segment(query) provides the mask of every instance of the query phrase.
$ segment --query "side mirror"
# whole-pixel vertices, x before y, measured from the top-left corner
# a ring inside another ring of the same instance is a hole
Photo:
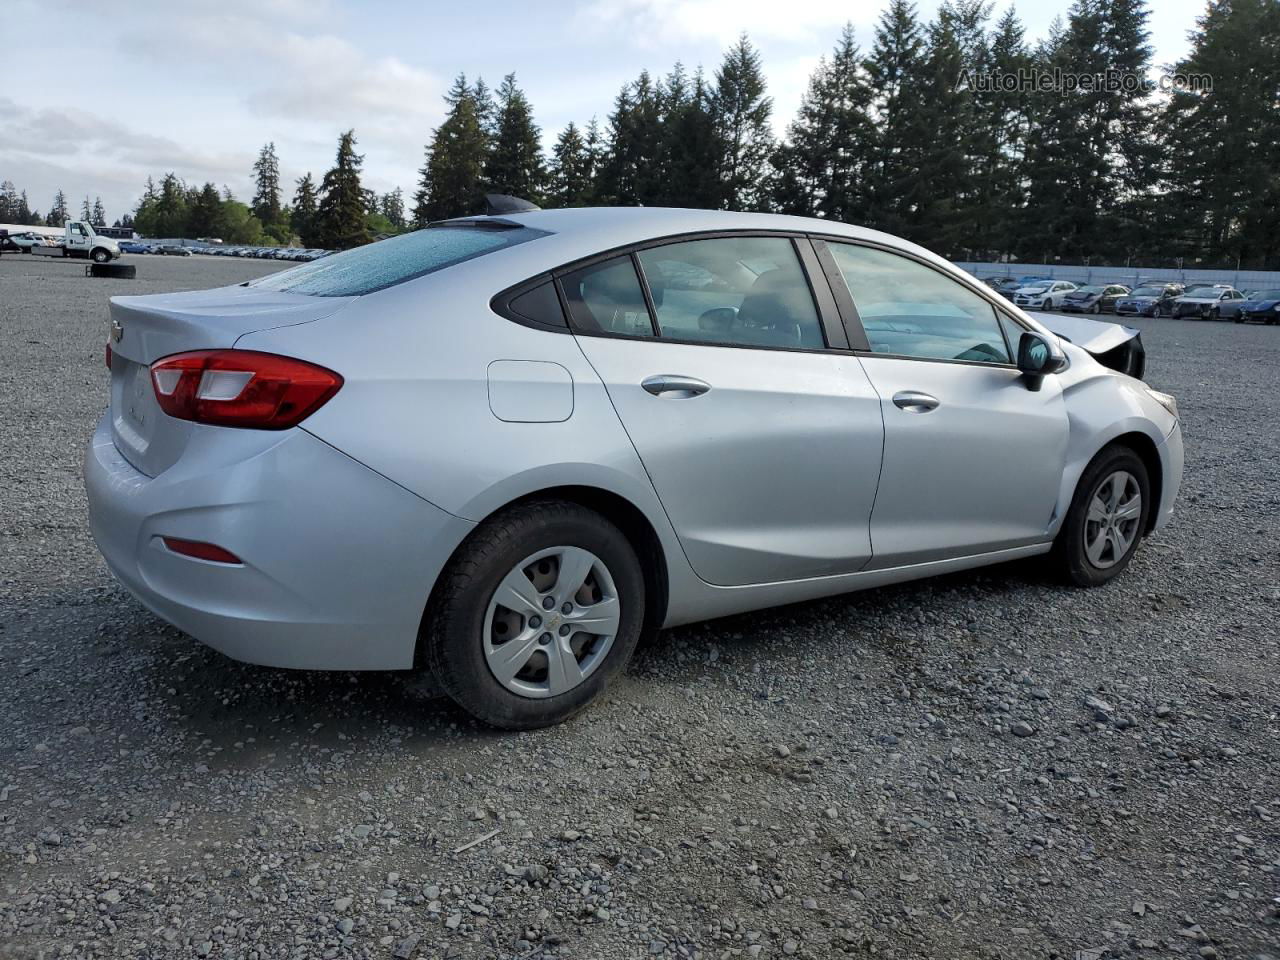
[[[1029,390],[1038,391],[1041,387],[1044,376],[1057,373],[1067,368],[1068,362],[1059,345],[1038,333],[1031,331],[1026,331],[1021,334],[1018,347],[1017,366],[1026,381]]]

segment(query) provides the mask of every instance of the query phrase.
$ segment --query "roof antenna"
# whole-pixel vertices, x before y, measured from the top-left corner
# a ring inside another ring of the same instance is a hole
[[[540,211],[540,207],[527,200],[521,198],[503,194],[492,194],[485,194],[485,215],[489,216],[536,211]]]

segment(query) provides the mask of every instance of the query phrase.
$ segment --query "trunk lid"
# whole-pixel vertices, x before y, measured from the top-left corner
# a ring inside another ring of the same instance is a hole
[[[241,336],[263,330],[311,322],[332,315],[356,298],[316,297],[256,290],[252,287],[240,286],[182,293],[111,298],[108,341],[112,351],[110,408],[113,438],[121,454],[140,472],[154,477],[178,461],[196,424],[166,416],[158,406],[150,377],[150,364],[163,357],[190,350],[231,348]]]

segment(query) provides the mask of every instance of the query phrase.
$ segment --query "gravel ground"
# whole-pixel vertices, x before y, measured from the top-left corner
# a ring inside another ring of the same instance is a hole
[[[1280,952],[1280,685],[1276,678],[1280,592],[1280,328],[1142,320],[1152,383],[1179,396],[1189,457],[1178,514],[1115,584],[1089,592],[1056,587],[1025,563],[668,631],[646,645],[605,701],[561,728],[516,735],[481,729],[445,702],[423,698],[392,675],[290,673],[240,665],[196,644],[150,615],[110,579],[86,531],[81,452],[108,392],[102,358],[106,296],[231,283],[273,268],[256,262],[138,257],[138,281],[87,280],[79,264],[0,257],[0,484],[0,672],[0,956],[500,958],[747,957],[1261,957]]]

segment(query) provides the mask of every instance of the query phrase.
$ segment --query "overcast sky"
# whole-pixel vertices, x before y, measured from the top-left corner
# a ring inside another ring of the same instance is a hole
[[[275,141],[289,200],[294,179],[310,169],[318,179],[332,162],[338,132],[354,127],[364,159],[365,184],[380,192],[400,186],[411,195],[425,142],[443,114],[441,97],[459,70],[495,85],[512,70],[529,96],[547,143],[571,119],[583,124],[596,114],[603,124],[617,89],[645,68],[664,74],[676,60],[713,71],[725,47],[744,29],[762,52],[779,132],[792,115],[816,60],[833,46],[844,22],[852,20],[863,51],[871,47],[873,26],[887,0],[831,2],[820,0],[543,0],[425,3],[412,0],[205,0],[138,0],[108,4],[51,0],[4,0],[0,21],[8,39],[0,83],[0,180],[11,179],[45,213],[56,188],[65,190],[76,213],[85,194],[102,196],[110,221],[135,205],[147,176],[173,170],[189,182],[226,184],[246,201],[251,196],[250,165],[263,142]],[[1187,36],[1204,0],[1160,0],[1151,25],[1158,63],[1173,63],[1187,51]],[[1070,0],[1024,0],[1015,6],[1032,39],[1041,36]],[[938,0],[919,0],[923,17],[932,17]]]

